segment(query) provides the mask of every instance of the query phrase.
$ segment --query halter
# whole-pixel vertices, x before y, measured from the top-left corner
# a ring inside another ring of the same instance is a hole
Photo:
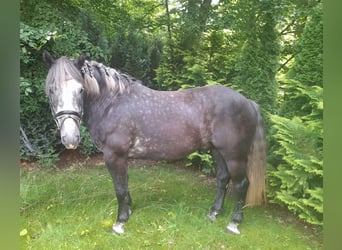
[[[55,121],[57,125],[58,129],[60,129],[64,122],[67,118],[72,118],[79,126],[83,115],[83,111],[79,112],[72,110],[62,110],[53,115]],[[62,120],[61,121],[57,118],[62,118]]]

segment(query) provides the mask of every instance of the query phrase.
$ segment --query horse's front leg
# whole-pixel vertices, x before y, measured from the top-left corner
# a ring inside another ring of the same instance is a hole
[[[119,156],[115,154],[111,154],[109,155],[104,155],[106,165],[111,176],[113,180],[114,184],[115,191],[118,203],[118,212],[116,221],[112,228],[115,233],[120,234],[124,234],[124,225],[128,220],[131,213],[130,206],[132,201],[128,189],[128,170],[127,157],[123,156]]]

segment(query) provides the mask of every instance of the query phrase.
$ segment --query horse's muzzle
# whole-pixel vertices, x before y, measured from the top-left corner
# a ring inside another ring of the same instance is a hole
[[[64,137],[61,137],[61,140],[64,146],[68,149],[75,149],[77,148],[80,141],[80,137],[79,136],[75,136],[72,138],[66,136],[62,136]]]
[[[68,149],[76,149],[78,146],[78,144],[68,143],[64,143],[63,141],[64,146]]]
[[[78,146],[80,142],[80,134],[79,125],[75,120],[71,118],[67,118],[63,123],[60,131],[61,139],[61,141],[66,148],[69,149],[76,149]]]

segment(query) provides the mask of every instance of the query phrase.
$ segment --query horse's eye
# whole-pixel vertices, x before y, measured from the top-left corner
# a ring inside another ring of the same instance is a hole
[[[84,88],[80,88],[79,93],[82,94],[84,90]]]

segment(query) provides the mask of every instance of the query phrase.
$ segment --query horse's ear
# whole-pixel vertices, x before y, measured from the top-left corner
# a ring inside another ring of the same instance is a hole
[[[42,56],[43,60],[48,67],[52,67],[50,66],[54,63],[55,59],[52,56],[48,51],[44,50]]]
[[[77,68],[81,69],[83,66],[86,59],[86,55],[83,54],[81,55],[75,60],[75,64]]]

